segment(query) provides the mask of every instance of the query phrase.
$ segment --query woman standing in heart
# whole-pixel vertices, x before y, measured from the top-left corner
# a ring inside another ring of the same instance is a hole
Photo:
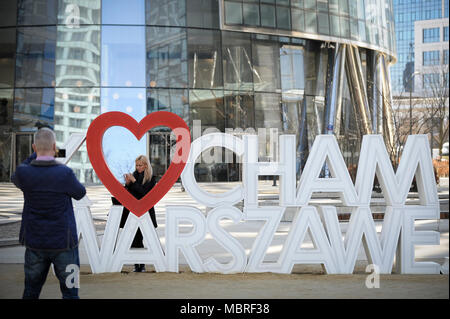
[[[156,184],[156,180],[152,172],[152,168],[148,158],[144,155],[139,155],[135,161],[135,171],[132,173],[125,174],[125,187],[136,199],[140,199],[153,189]],[[131,248],[143,248],[143,237],[140,229],[138,229],[132,244]],[[120,227],[123,228],[129,214],[129,210],[124,206],[121,220]],[[154,207],[150,207],[149,213],[154,226],[156,228],[158,227],[155,215]],[[141,264],[135,264],[134,272],[145,272],[145,265]]]

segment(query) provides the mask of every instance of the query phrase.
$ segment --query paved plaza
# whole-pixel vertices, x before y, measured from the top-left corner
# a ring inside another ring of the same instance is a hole
[[[81,285],[80,296],[86,298],[448,298],[448,275],[381,275],[381,289],[367,289],[364,283],[368,274],[364,271],[368,263],[362,244],[359,253],[354,275],[326,275],[320,265],[296,265],[292,274],[288,275],[276,274],[195,274],[188,268],[184,255],[180,254],[180,273],[155,273],[153,267],[149,266],[146,273],[141,274],[131,273],[132,265],[125,265],[119,274],[92,274],[82,239],[80,243],[81,275]],[[1,279],[0,298],[20,298],[23,287],[23,261],[25,248],[18,244],[18,238],[23,200],[22,193],[10,183],[2,183],[0,187],[0,261]],[[432,230],[440,232],[440,245],[432,246],[415,246],[416,261],[434,261],[442,265],[446,263],[448,272],[449,240],[449,228],[448,219],[416,221],[416,230]],[[158,224],[157,233],[163,247],[165,243],[165,205],[193,205],[207,213],[208,209],[195,202],[188,193],[181,190],[180,184],[175,184],[169,192],[155,207]],[[87,196],[92,201],[91,212],[99,239],[101,240],[111,204],[111,194],[101,185],[87,186]],[[247,221],[234,224],[230,221],[222,221],[221,226],[241,243],[248,254],[263,223],[258,221]],[[292,214],[286,213],[276,232],[265,258],[267,262],[277,260],[292,223]],[[231,260],[231,254],[219,245],[208,233],[204,242],[195,247],[203,260],[213,255],[220,263]],[[272,181],[262,181],[259,186],[260,205],[272,205],[277,203],[278,186],[272,186]],[[55,276],[51,273],[42,295],[43,298],[59,298],[59,289]],[[224,192],[234,187],[235,183],[218,183],[216,184],[202,184],[202,188],[210,192]],[[312,200],[317,204],[327,204],[340,205],[337,197],[319,195]],[[448,186],[438,188],[442,211],[448,211]],[[374,193],[373,210],[382,210],[383,197]],[[348,220],[343,218],[340,225],[344,235],[348,226]],[[311,239],[306,237],[304,248],[313,247]],[[375,220],[377,231],[381,231],[383,220]],[[194,279],[200,290],[190,290]],[[413,193],[408,200],[412,204],[418,199]],[[109,289],[107,294],[101,293],[101,287]],[[139,296],[136,291],[145,291]],[[189,225],[184,225],[188,231]]]

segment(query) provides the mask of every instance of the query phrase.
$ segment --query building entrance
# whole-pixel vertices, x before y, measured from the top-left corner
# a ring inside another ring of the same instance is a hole
[[[34,132],[12,132],[12,138],[11,149],[12,159],[11,164],[12,162],[11,172],[15,171],[17,166],[19,165],[32,154],[33,150],[32,151],[32,146],[34,139]]]
[[[165,173],[170,165],[171,159],[171,155],[175,148],[176,140],[170,138],[171,132],[169,131],[151,131],[148,138],[149,144],[149,159],[153,170],[153,174],[158,182]]]

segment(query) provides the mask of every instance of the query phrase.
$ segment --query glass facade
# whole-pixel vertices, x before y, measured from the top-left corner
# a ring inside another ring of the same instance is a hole
[[[424,51],[423,54],[423,64],[424,66],[439,65],[441,62],[439,56],[439,52],[441,51],[436,51],[436,50],[434,51]]]
[[[273,28],[278,34],[298,36],[326,41],[328,40],[335,41],[339,38],[358,40],[361,46],[376,47],[389,53],[395,53],[394,20],[391,0],[385,0],[286,0],[224,0],[224,25],[227,30],[254,30],[258,28],[258,33],[273,33]],[[309,34],[315,36],[311,38]]]
[[[376,94],[368,90],[375,72],[388,72],[375,63],[381,58],[387,65],[395,58],[392,4],[390,0],[140,0],[68,0],[40,1],[10,0],[0,3],[0,33],[1,37],[0,90],[1,109],[0,118],[0,180],[7,181],[15,166],[26,154],[34,131],[45,124],[55,130],[58,147],[62,146],[72,133],[85,133],[91,122],[101,113],[115,111],[127,113],[138,121],[149,113],[163,110],[176,113],[187,122],[194,137],[213,131],[227,132],[240,137],[244,134],[259,134],[260,160],[273,160],[273,141],[277,134],[295,134],[297,138],[297,174],[301,172],[316,134],[336,134],[348,167],[356,164],[362,135],[370,133],[384,134],[385,123],[377,124]],[[139,142],[124,128],[112,127],[104,134],[103,147],[106,160],[115,177],[121,182],[124,173],[133,170],[134,160],[139,153],[149,155],[156,176],[161,177],[167,169],[174,146],[173,137],[167,128],[155,127]],[[230,163],[227,159],[227,153],[215,148],[204,153],[196,168],[197,181],[235,181],[241,179],[241,168],[235,155]],[[83,183],[99,183],[91,167],[84,144],[68,163]],[[357,100],[357,90],[365,92],[364,99]]]
[[[448,0],[393,0],[393,11],[395,14],[395,30],[397,54],[398,59],[396,64],[391,67],[391,81],[392,89],[395,94],[400,94],[403,92],[408,92],[414,88],[414,79],[409,80],[415,69],[414,60],[415,39],[414,30],[414,22],[424,20],[440,19],[448,17]],[[440,28],[430,28],[422,31],[420,43],[440,42]],[[444,12],[442,11],[444,5]]]
[[[440,28],[429,28],[423,30],[423,43],[428,43],[439,42],[440,40]]]

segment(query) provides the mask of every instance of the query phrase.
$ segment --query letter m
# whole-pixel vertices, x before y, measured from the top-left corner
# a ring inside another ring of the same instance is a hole
[[[413,135],[409,136],[403,150],[399,166],[395,174],[383,141],[381,135],[367,135],[363,137],[355,186],[359,199],[361,205],[369,205],[371,197],[374,178],[376,173],[379,182],[384,194],[387,206],[400,206],[405,204],[414,176],[415,176],[420,200],[420,205],[438,207],[439,202],[430,153],[430,149],[427,135]]]

